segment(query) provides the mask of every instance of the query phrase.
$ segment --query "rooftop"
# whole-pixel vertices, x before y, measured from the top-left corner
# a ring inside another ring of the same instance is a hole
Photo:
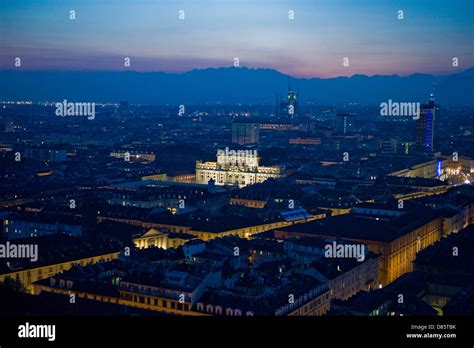
[[[434,211],[427,212],[424,209],[423,214],[419,214],[415,211],[403,215],[399,217],[394,217],[390,219],[382,219],[367,217],[360,217],[353,214],[345,214],[305,223],[301,223],[278,229],[278,231],[298,233],[306,234],[316,236],[326,236],[336,238],[343,238],[359,240],[368,240],[384,242],[389,242],[396,239],[409,232],[435,219],[435,215]]]

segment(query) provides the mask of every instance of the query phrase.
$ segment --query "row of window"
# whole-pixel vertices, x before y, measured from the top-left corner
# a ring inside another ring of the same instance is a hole
[[[189,311],[190,305],[186,303],[182,303],[173,301],[150,297],[146,296],[138,295],[123,293],[122,295],[122,299],[134,302],[158,307],[175,309],[176,310]]]

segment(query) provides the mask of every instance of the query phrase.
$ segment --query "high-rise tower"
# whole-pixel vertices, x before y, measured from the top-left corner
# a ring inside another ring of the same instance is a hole
[[[298,97],[298,92],[296,91],[291,90],[291,86],[290,85],[288,89],[287,102],[287,107],[288,115],[293,116],[297,113]]]
[[[420,109],[420,114],[417,120],[416,125],[416,146],[418,151],[421,151],[426,153],[433,152],[434,130],[435,108],[434,93],[430,93],[430,98],[428,104],[422,105]]]

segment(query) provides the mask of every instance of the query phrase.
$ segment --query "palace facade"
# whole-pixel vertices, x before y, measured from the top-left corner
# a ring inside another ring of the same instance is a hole
[[[207,184],[210,180],[214,181],[216,185],[237,185],[241,187],[254,184],[259,183],[271,178],[280,178],[286,176],[286,167],[281,165],[265,167],[259,165],[260,159],[257,154],[257,150],[230,150],[227,148],[224,150],[218,150],[217,155],[217,162],[208,162],[196,161],[196,182],[202,184]]]

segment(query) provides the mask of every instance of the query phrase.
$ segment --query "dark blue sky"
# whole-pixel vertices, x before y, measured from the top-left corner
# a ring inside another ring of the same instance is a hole
[[[271,68],[299,77],[328,77],[358,74],[410,74],[416,72],[440,74],[453,72],[452,57],[459,57],[459,71],[474,66],[474,0],[468,0],[292,0],[81,0],[0,0],[0,28],[1,38],[0,63],[3,69],[12,69],[15,57],[22,57],[22,70],[123,70],[123,57],[131,57],[131,70],[178,72],[211,67],[232,66],[235,57],[239,57],[241,66]],[[76,21],[69,20],[70,9],[76,10]],[[295,20],[288,20],[288,10],[294,10]],[[179,10],[184,10],[186,19],[178,20]],[[398,10],[404,10],[404,20],[397,19]],[[343,67],[343,57],[349,57],[349,67]]]

